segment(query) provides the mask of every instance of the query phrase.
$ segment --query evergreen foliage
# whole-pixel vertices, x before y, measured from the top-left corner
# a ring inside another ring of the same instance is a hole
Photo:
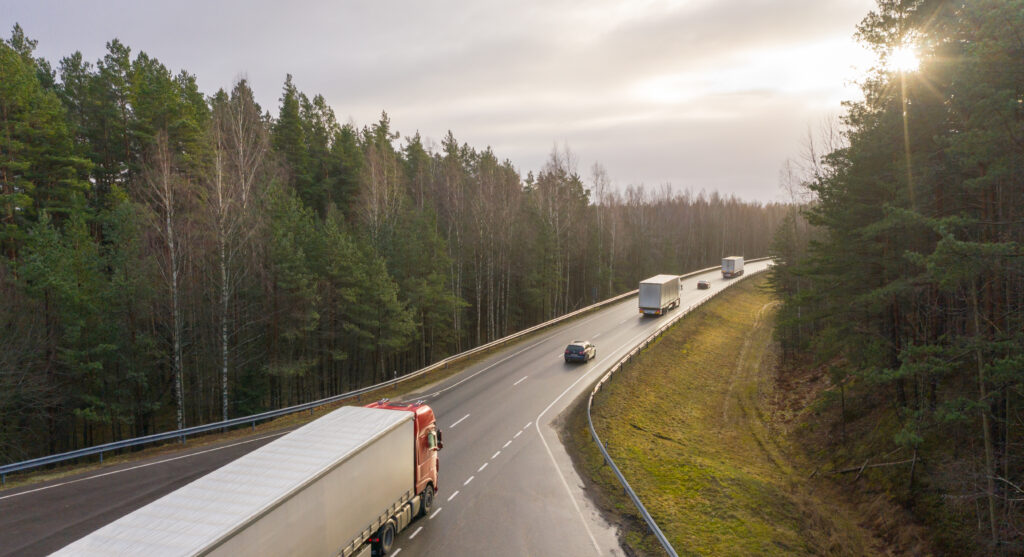
[[[458,142],[450,131],[438,147],[416,135],[400,135],[385,112],[371,126],[341,125],[325,97],[304,95],[287,76],[275,118],[258,106],[246,80],[206,97],[188,72],[174,73],[154,57],[112,39],[103,58],[90,63],[78,52],[61,59],[55,71],[32,55],[34,45],[17,26],[0,48],[0,395],[0,461],[7,462],[318,399],[413,371],[447,356],[630,289],[646,276],[716,265],[723,254],[766,254],[771,233],[788,209],[699,193],[593,190],[579,173],[572,152],[556,149],[543,169],[524,179],[508,160]]]
[[[816,197],[803,214],[816,233],[810,243],[796,231],[797,217],[789,218],[776,235],[774,286],[786,301],[779,320],[779,335],[789,356],[807,350],[828,367],[843,404],[840,416],[844,442],[846,417],[891,404],[900,423],[888,442],[907,459],[921,459],[929,465],[905,487],[906,501],[926,515],[934,511],[965,524],[938,536],[953,548],[971,538],[983,552],[1019,552],[1024,546],[1024,516],[1019,505],[1024,479],[1023,424],[1019,418],[1024,396],[1024,234],[1024,46],[1019,37],[1024,24],[1024,3],[999,1],[886,0],[860,24],[858,35],[879,54],[881,63],[863,85],[865,101],[850,104],[845,121],[847,143],[818,161],[827,171],[808,178],[807,185]],[[883,63],[896,49],[910,43],[921,48],[921,67],[912,73],[890,69]],[[941,471],[966,468],[970,473],[952,475]],[[952,495],[947,503],[935,504],[939,496]],[[983,525],[977,532],[965,525]]]

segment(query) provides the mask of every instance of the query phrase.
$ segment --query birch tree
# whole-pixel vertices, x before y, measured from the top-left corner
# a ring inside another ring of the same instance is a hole
[[[155,139],[143,171],[143,181],[144,189],[142,193],[150,211],[152,229],[163,244],[162,271],[170,300],[173,388],[176,407],[176,425],[178,429],[184,428],[184,401],[182,343],[183,330],[182,297],[180,281],[182,260],[182,247],[179,240],[181,223],[178,211],[186,194],[184,178],[177,167],[175,157],[170,148],[166,131],[156,133]]]
[[[257,225],[257,212],[266,188],[266,155],[269,148],[269,136],[262,120],[260,110],[246,81],[241,79],[235,86],[229,98],[222,92],[213,101],[213,121],[210,129],[213,158],[210,176],[206,182],[208,206],[216,239],[216,253],[218,288],[221,406],[221,418],[227,421],[229,408],[229,371],[231,360],[231,303],[239,281],[246,273],[238,268],[247,259]]]

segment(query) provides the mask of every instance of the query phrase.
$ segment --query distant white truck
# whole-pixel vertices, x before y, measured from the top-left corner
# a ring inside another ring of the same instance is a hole
[[[437,486],[437,451],[442,447],[433,412],[427,405],[382,401],[363,407],[342,407],[111,523],[58,551],[55,555],[96,556],[126,555],[148,557],[206,555],[229,556],[356,556],[387,555],[399,532],[415,518],[430,511]]]
[[[666,311],[680,305],[680,284],[678,275],[660,274],[642,281],[639,285],[639,310],[640,314],[658,316],[663,315]]]
[[[744,258],[741,256],[730,256],[722,259],[722,272],[723,278],[728,278],[737,277],[743,275],[744,270]]]

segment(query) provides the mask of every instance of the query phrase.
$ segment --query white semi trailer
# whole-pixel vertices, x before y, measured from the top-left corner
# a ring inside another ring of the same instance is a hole
[[[442,446],[432,410],[426,405],[381,402],[365,407],[342,407],[101,528],[58,551],[55,555],[107,556],[126,555],[149,557],[196,555],[239,556],[368,556],[386,554],[398,533],[417,516],[429,511],[437,485],[437,452]]]
[[[645,315],[661,316],[669,309],[680,306],[680,297],[679,293],[680,287],[679,277],[675,275],[660,274],[642,281],[639,285],[639,312]]]
[[[731,278],[743,275],[744,263],[744,258],[741,256],[730,256],[722,259],[722,272],[723,278]]]

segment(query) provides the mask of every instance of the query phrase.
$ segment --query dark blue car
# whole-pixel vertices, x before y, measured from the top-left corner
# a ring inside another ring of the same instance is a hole
[[[564,357],[566,362],[579,361],[586,362],[596,357],[596,348],[592,343],[585,341],[573,341],[565,348]]]

